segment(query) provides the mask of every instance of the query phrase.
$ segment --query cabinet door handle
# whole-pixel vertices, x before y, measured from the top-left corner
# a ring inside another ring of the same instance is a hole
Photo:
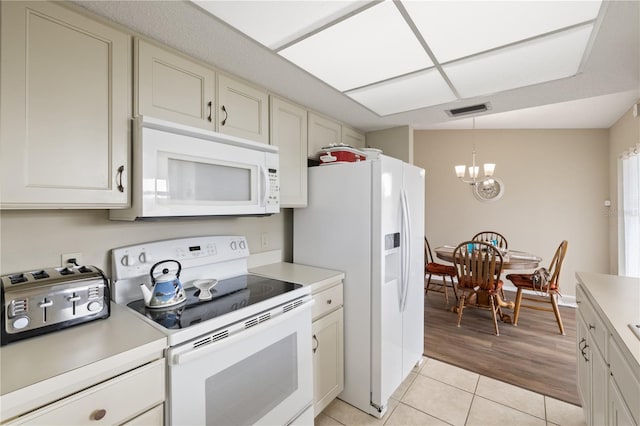
[[[228,113],[224,105],[222,105],[221,110],[224,112],[225,116],[221,123],[221,124],[223,127],[226,123],[228,117]]]
[[[581,351],[582,355],[586,362],[590,362],[589,361],[588,357],[587,357],[585,352],[586,350],[589,346],[588,344],[585,344],[584,348]]]
[[[590,324],[588,326],[589,330],[597,328],[593,325],[591,324]]]
[[[313,342],[314,340],[315,346],[313,348],[313,352],[314,354],[317,350],[319,346],[319,342],[315,334],[312,336]]]
[[[584,349],[582,346],[583,342],[584,343],[586,347],[586,339],[584,338],[582,338],[579,343],[579,348],[582,352]]]
[[[106,410],[104,409],[97,409],[91,413],[90,418],[91,420],[95,420],[98,421],[104,418],[106,414]]]
[[[210,122],[212,122],[212,101],[207,102],[208,112],[207,120]]]
[[[116,174],[117,182],[117,188],[119,192],[124,192],[124,187],[122,181],[122,177],[124,170],[124,165],[121,165],[117,170],[117,176]]]

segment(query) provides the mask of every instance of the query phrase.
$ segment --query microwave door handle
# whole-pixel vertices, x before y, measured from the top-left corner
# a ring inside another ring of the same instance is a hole
[[[262,175],[262,189],[261,206],[266,206],[267,193],[268,185],[268,179],[269,179],[266,167],[262,166],[260,166],[261,171]]]

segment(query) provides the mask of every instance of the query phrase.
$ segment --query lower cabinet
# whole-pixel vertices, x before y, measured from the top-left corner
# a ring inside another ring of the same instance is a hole
[[[632,368],[618,347],[616,341],[580,285],[578,285],[576,295],[578,305],[577,324],[577,339],[576,343],[578,388],[582,401],[586,424],[590,426],[617,425],[626,425],[637,426],[640,415],[640,385]]]
[[[343,328],[342,283],[338,284],[314,293],[314,301],[312,331],[312,338],[314,378],[314,415],[316,416],[344,390],[344,347]]]
[[[314,343],[313,349],[314,373],[314,410],[317,415],[341,392],[344,386],[343,353],[343,307],[314,322],[312,328]]]
[[[607,424],[611,426],[619,426],[638,425],[634,421],[626,405],[625,401],[620,392],[613,378],[609,379],[609,412]]]
[[[165,359],[159,359],[98,384],[68,397],[50,404],[12,421],[7,425],[84,425],[95,422],[99,422],[103,424],[120,424],[124,423],[134,425],[163,425],[163,402],[165,398]]]

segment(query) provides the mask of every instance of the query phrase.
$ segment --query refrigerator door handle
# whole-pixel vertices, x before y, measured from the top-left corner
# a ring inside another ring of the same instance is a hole
[[[402,239],[402,294],[401,298],[400,311],[404,312],[406,305],[406,301],[408,293],[411,258],[410,242],[411,230],[410,216],[409,207],[407,199],[406,191],[403,189],[401,193],[402,217],[403,221],[402,228],[403,232]]]

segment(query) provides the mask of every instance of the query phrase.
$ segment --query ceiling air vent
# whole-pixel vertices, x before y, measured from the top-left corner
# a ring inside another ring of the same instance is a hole
[[[481,103],[483,104],[478,104],[464,107],[447,110],[444,111],[450,116],[453,117],[487,111],[491,109],[489,103]]]

